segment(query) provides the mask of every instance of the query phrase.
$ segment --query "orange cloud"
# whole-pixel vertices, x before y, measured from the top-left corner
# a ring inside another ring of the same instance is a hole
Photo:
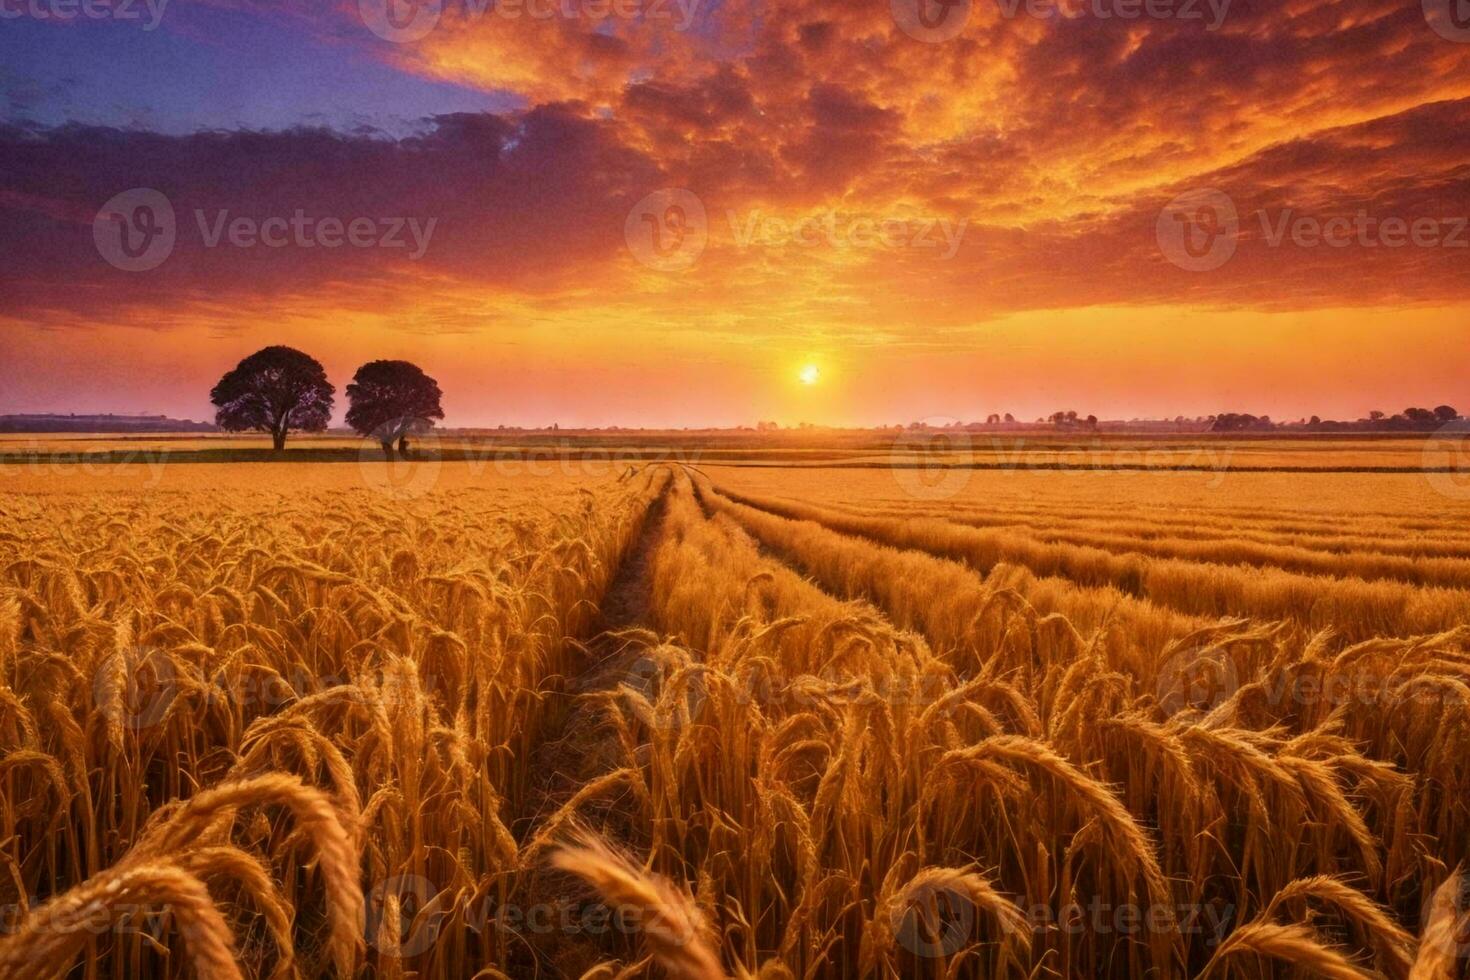
[[[12,258],[0,307],[8,331],[98,326],[114,345],[127,329],[206,333],[194,356],[232,360],[243,343],[299,332],[319,338],[345,364],[367,336],[381,355],[430,347],[527,404],[556,407],[495,373],[507,357],[589,416],[655,410],[616,388],[619,370],[667,400],[681,365],[700,365],[706,415],[723,418],[802,411],[804,395],[768,378],[808,355],[832,359],[826,406],[856,418],[921,401],[921,371],[866,372],[887,356],[948,379],[946,364],[1007,363],[1014,391],[1074,387],[1102,400],[1108,377],[1127,387],[1112,403],[1165,412],[1221,408],[1212,398],[1250,399],[1251,373],[1226,354],[1244,348],[1308,375],[1327,349],[1346,372],[1355,349],[1382,335],[1398,338],[1378,363],[1412,401],[1415,376],[1440,382],[1443,357],[1423,356],[1470,307],[1470,249],[1459,248],[1455,222],[1470,213],[1470,46],[1442,39],[1415,5],[1391,0],[1234,0],[1218,25],[1175,19],[1007,16],[1003,0],[974,0],[963,32],[939,44],[911,37],[882,3],[633,0],[639,16],[598,16],[619,5],[577,0],[472,15],[462,0],[448,0],[436,28],[417,41],[370,48],[407,72],[513,93],[526,104],[519,112],[436,117],[412,138],[310,131],[168,135],[95,128],[0,128],[0,243]],[[266,220],[305,209],[314,217],[434,220],[433,236],[419,257],[388,248],[210,248],[195,215]],[[116,191],[142,185],[163,190],[177,211],[179,240],[167,262],[146,275],[118,271],[99,256],[88,217]],[[1224,194],[1235,212],[1229,259],[1207,270],[1183,268],[1159,238],[1160,214],[1178,197],[1203,188]],[[690,190],[704,216],[658,211],[647,227],[690,249],[673,268],[640,260],[638,203],[669,187]],[[363,30],[355,0],[330,11],[280,9],[336,39]],[[1206,379],[1184,391],[1157,379],[1153,401],[1136,394],[1149,375],[1171,375],[1143,350],[1162,350]],[[1436,221],[1437,244],[1392,245],[1385,223]],[[1194,347],[1170,343],[1184,312],[1222,334]],[[1295,386],[1305,399],[1332,397],[1314,381]],[[467,415],[494,418],[497,402],[479,400]],[[1348,228],[1343,244],[1321,241],[1323,227]],[[934,386],[963,405],[959,379]],[[1065,10],[1122,9],[1094,0]],[[1276,399],[1282,379],[1256,392]],[[579,379],[564,392],[550,377]]]

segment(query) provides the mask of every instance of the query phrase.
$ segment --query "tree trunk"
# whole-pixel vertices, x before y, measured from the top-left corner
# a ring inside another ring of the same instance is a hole
[[[380,441],[387,460],[391,462],[394,458],[394,447],[391,439],[389,439]]]
[[[398,444],[398,451],[401,456],[406,459],[410,458],[410,453],[408,440],[406,434],[400,436]]]
[[[273,443],[273,449],[278,452],[284,449],[287,435],[285,431],[276,431],[272,433]]]

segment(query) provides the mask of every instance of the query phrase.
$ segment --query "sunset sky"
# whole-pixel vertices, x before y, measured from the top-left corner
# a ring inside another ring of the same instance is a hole
[[[131,0],[85,0],[0,0],[0,412],[143,412],[209,418],[208,390],[223,372],[260,346],[284,342],[319,356],[340,390],[364,360],[411,358],[442,383],[448,425],[736,425],[763,419],[861,425],[1072,409],[1106,418],[1235,412],[1352,417],[1413,404],[1470,406],[1470,0],[1063,0],[1018,0],[632,0],[426,0]],[[137,189],[155,190],[172,209],[171,244],[153,268],[129,270],[98,211],[122,194],[123,223],[137,218]],[[331,225],[357,222],[362,243],[325,247]],[[279,248],[254,240],[273,222]]]

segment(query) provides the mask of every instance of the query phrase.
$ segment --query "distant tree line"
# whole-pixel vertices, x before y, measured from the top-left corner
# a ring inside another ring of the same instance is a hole
[[[1135,419],[1105,423],[1095,415],[1082,416],[1076,411],[1057,411],[1023,427],[1047,426],[1064,431],[1097,432],[1106,424],[1117,431],[1120,426],[1161,426],[1171,423],[1179,428],[1192,427],[1192,431],[1236,433],[1287,431],[1340,432],[1433,432],[1450,423],[1465,420],[1458,410],[1447,404],[1431,410],[1414,407],[1392,416],[1380,411],[1372,411],[1367,418],[1353,421],[1323,420],[1319,415],[1293,422],[1278,422],[1269,416],[1244,413],[1226,413],[1188,418],[1180,415],[1172,419]],[[921,430],[940,428],[982,431],[988,427],[1019,424],[1013,413],[987,415],[984,423],[955,421],[941,427],[922,421],[894,427]],[[761,423],[760,431],[779,428],[775,423]]]
[[[324,432],[331,421],[336,391],[319,361],[300,351],[286,346],[271,346],[252,354],[223,376],[211,392],[218,428],[228,432],[257,431],[271,434],[274,450],[283,450],[290,432]],[[378,440],[390,460],[396,451],[406,457],[410,453],[409,437],[429,430],[444,415],[441,404],[442,393],[436,381],[409,361],[377,360],[361,366],[346,389],[349,405],[346,422],[358,434]]]
[[[176,419],[161,415],[65,414],[40,413],[32,414],[0,415],[0,433],[175,433],[195,431],[214,431],[216,427],[208,423]]]
[[[1215,417],[1211,425],[1211,431],[1220,432],[1269,431],[1274,429],[1275,425],[1269,416],[1257,416],[1249,414],[1225,413]]]
[[[1301,429],[1324,432],[1374,432],[1391,431],[1414,432],[1432,432],[1462,417],[1457,409],[1448,405],[1441,405],[1434,409],[1412,407],[1392,416],[1377,410],[1370,412],[1367,418],[1354,421],[1323,420],[1319,415],[1296,423],[1275,423],[1269,416],[1229,413],[1214,416],[1210,430],[1218,432],[1273,431],[1281,429]]]
[[[1063,429],[1085,429],[1094,430],[1098,428],[1099,421],[1096,415],[1090,415],[1081,419],[1076,411],[1059,411],[1052,413],[1048,420],[1053,426]]]

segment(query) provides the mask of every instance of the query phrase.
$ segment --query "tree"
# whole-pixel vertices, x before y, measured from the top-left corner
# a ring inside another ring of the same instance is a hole
[[[1460,416],[1458,410],[1453,407],[1446,405],[1442,405],[1434,408],[1434,414],[1439,421],[1444,422],[1449,422],[1457,420]]]
[[[442,393],[436,381],[415,365],[405,361],[381,360],[362,365],[346,389],[350,405],[345,421],[359,434],[378,439],[389,459],[393,459],[394,443],[405,458],[409,453],[408,436],[429,430],[435,421],[444,419],[441,403]]]
[[[1386,417],[1386,413],[1380,410],[1374,410],[1369,413],[1369,419],[1376,422],[1383,421]]]
[[[1221,432],[1246,431],[1263,431],[1272,429],[1274,425],[1269,416],[1263,416],[1257,417],[1251,414],[1223,413],[1214,417],[1211,428],[1212,431]]]
[[[271,433],[275,451],[283,450],[289,431],[319,432],[325,430],[330,421],[336,389],[328,382],[322,365],[307,354],[286,346],[271,346],[261,350],[243,360],[211,390],[211,401],[216,408],[216,424],[227,432],[259,431]]]

